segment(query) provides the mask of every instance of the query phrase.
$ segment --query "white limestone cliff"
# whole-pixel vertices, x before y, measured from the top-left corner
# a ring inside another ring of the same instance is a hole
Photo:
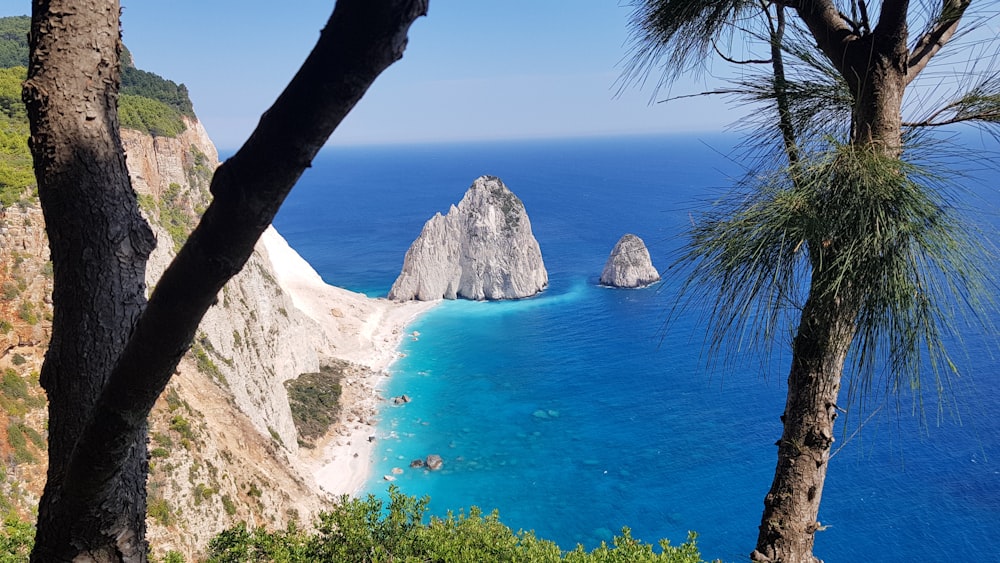
[[[464,298],[474,300],[495,300],[524,298],[537,294],[548,286],[548,277],[537,241],[532,234],[530,222],[522,202],[495,176],[483,176],[476,179],[457,206],[453,205],[446,216],[438,213],[425,224],[421,233],[406,253],[402,271],[389,292],[389,298],[395,300],[428,300]]]
[[[600,284],[620,288],[637,288],[647,286],[660,280],[660,275],[653,265],[648,250],[641,238],[633,234],[625,234],[619,239],[608,258],[601,274]]]

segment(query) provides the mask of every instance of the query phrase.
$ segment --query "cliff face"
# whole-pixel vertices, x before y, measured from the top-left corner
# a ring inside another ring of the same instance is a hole
[[[297,306],[278,282],[279,275],[261,244],[246,266],[220,293],[218,303],[207,313],[191,351],[183,358],[170,385],[151,414],[148,539],[157,554],[173,549],[195,561],[213,535],[238,521],[283,528],[291,520],[307,525],[330,502],[313,481],[311,468],[301,456],[284,383],[304,373],[317,372],[334,351],[323,329]],[[0,208],[0,371],[4,371],[0,402],[0,452],[0,510],[13,509],[29,519],[45,481],[45,399],[37,379],[51,331],[51,269],[42,213],[36,202]],[[216,150],[199,122],[190,119],[186,130],[175,138],[155,137],[129,130],[122,131],[130,174],[141,205],[159,240],[147,269],[147,284],[152,288],[209,201],[208,183],[218,162]]]
[[[321,359],[327,354],[315,322],[296,308],[279,284],[267,253],[260,244],[247,264],[223,289],[216,305],[209,310],[199,328],[198,337],[153,416],[152,448],[160,454],[150,478],[151,505],[166,509],[161,518],[151,517],[149,539],[160,550],[173,549],[192,554],[199,552],[211,536],[238,520],[263,520],[280,525],[294,517],[306,522],[325,504],[299,459],[297,435],[283,383],[304,373],[319,371]],[[134,187],[159,241],[147,268],[147,284],[152,288],[210,200],[209,183],[218,162],[217,151],[199,122],[192,120],[177,138],[155,137],[127,129],[121,132]],[[189,487],[176,485],[178,473],[186,477]],[[172,442],[169,449],[159,442]]]
[[[447,215],[437,214],[426,223],[421,233],[406,253],[402,271],[390,290],[389,298],[396,300],[426,300],[463,298],[477,300],[515,299],[535,295],[549,285],[539,246],[532,233],[530,222],[522,202],[497,177],[483,176],[476,179],[457,206],[452,206]]]
[[[635,288],[647,286],[660,280],[660,275],[653,265],[648,250],[643,242],[638,236],[631,234],[625,234],[615,245],[603,269],[600,279],[600,284],[622,288]]]

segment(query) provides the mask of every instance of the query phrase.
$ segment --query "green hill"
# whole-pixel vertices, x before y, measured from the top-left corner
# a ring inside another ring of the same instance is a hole
[[[139,69],[134,66],[130,52],[125,48],[122,57],[121,87],[119,105],[121,127],[147,132],[154,136],[174,136],[185,129],[182,116],[195,118],[193,106],[186,87],[153,73]],[[0,17],[0,69],[28,66],[28,50],[27,37],[30,27],[30,18],[25,16]],[[19,92],[14,101],[20,105]],[[5,110],[7,106],[0,106],[0,111]]]
[[[5,207],[21,201],[33,199],[35,183],[30,152],[27,145],[29,131],[25,109],[21,97],[21,84],[26,77],[28,58],[27,36],[30,28],[30,18],[26,16],[0,17],[0,206]],[[186,129],[182,117],[195,118],[193,106],[185,86],[166,79],[154,73],[135,68],[130,52],[125,48],[122,58],[122,83],[119,100],[119,118],[122,127],[142,131],[154,136],[173,137]]]

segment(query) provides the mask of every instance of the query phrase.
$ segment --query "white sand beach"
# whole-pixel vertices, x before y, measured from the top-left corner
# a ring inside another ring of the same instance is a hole
[[[316,336],[330,356],[370,368],[359,375],[346,377],[342,384],[340,419],[331,432],[314,450],[300,450],[300,454],[320,489],[337,496],[357,493],[369,477],[373,460],[375,425],[381,398],[380,388],[388,375],[387,369],[398,356],[397,347],[406,334],[405,328],[420,315],[434,306],[436,302],[395,302],[380,298],[376,299],[326,284],[319,274],[270,226],[261,239],[281,286],[291,296],[295,306],[315,321],[323,333]]]

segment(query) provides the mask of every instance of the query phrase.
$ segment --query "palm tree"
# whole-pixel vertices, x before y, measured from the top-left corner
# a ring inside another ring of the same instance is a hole
[[[974,19],[969,0],[945,0],[913,10],[907,0],[849,0],[635,0],[630,24],[632,45],[622,87],[640,83],[658,71],[657,87],[668,84],[715,55],[727,61],[768,68],[743,74],[731,87],[704,93],[735,95],[773,110],[757,120],[750,146],[764,147],[768,157],[757,160],[736,194],[713,206],[693,228],[679,262],[691,266],[681,299],[707,299],[712,307],[711,335],[715,346],[729,338],[750,334],[762,344],[773,344],[785,322],[796,322],[775,477],[765,498],[754,562],[813,562],[815,532],[822,529],[818,513],[834,435],[845,365],[852,366],[850,383],[858,392],[872,391],[879,382],[889,391],[920,384],[921,369],[927,359],[937,385],[955,367],[943,345],[944,336],[954,331],[952,303],[968,304],[971,317],[989,323],[983,310],[991,304],[983,286],[990,280],[982,255],[986,250],[957,219],[942,178],[915,163],[924,161],[920,132],[939,125],[967,122],[981,125],[995,134],[1000,123],[1000,74],[968,72],[973,85],[917,121],[903,122],[904,93],[924,71],[944,46],[959,35],[959,23]],[[743,59],[723,53],[719,45],[748,46]],[[911,39],[910,26],[922,15],[923,30]],[[875,381],[877,373],[889,373],[885,381]],[[766,54],[755,58],[754,47]]]

